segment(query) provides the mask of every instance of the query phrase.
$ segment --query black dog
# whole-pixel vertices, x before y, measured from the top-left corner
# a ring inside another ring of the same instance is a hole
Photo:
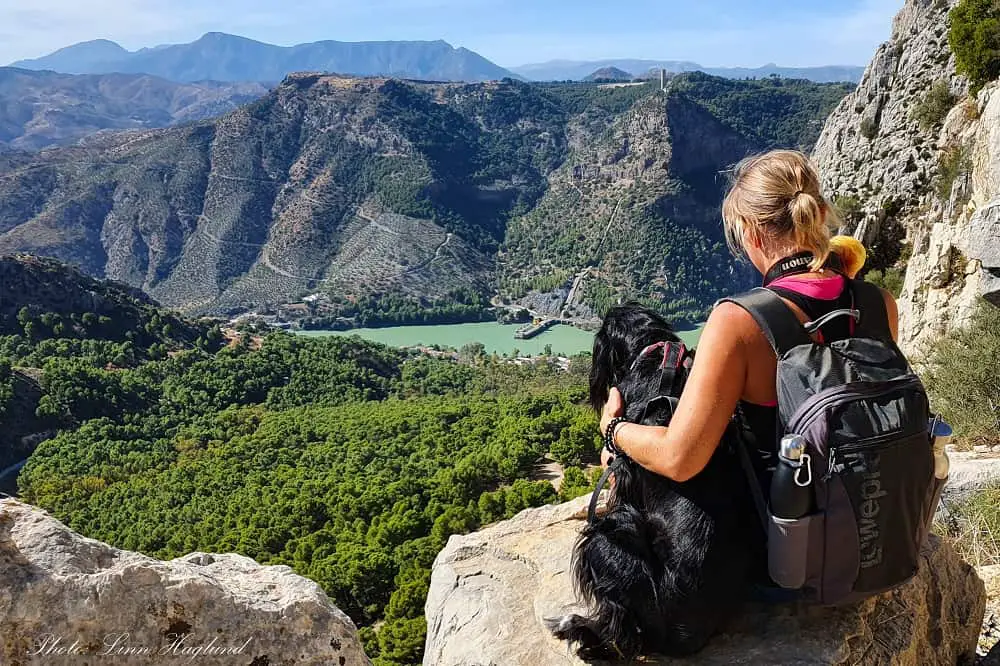
[[[587,523],[574,550],[573,563],[575,589],[591,610],[589,618],[574,614],[545,620],[554,635],[576,644],[581,658],[629,658],[653,652],[679,657],[699,651],[737,609],[763,553],[763,537],[747,482],[733,448],[735,431],[731,428],[704,470],[686,483],[677,483],[648,471],[626,458],[615,465],[613,488],[605,515]],[[635,304],[611,309],[595,339],[590,384],[590,403],[600,411],[613,385],[622,392],[628,421],[654,425],[667,425],[687,375],[678,338],[662,317]]]

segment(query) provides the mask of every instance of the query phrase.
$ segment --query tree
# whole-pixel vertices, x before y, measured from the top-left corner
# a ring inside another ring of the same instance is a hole
[[[559,495],[560,501],[569,501],[585,494],[593,490],[593,485],[580,468],[576,467],[569,467],[565,469],[564,477],[560,486]]]
[[[484,344],[480,342],[473,342],[462,346],[459,351],[459,358],[462,363],[472,363],[477,361],[486,355],[486,349]]]
[[[955,55],[957,71],[969,78],[974,94],[978,92],[984,85],[1000,76],[1000,4],[995,0],[962,0],[950,13],[949,43]]]

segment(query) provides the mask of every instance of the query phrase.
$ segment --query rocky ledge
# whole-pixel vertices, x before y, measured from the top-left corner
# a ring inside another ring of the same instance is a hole
[[[334,605],[318,585],[282,566],[263,566],[244,556],[195,553],[167,562],[114,548],[76,534],[43,511],[12,499],[0,501],[0,663],[10,666],[115,663],[124,664],[143,663],[270,666],[287,665],[359,666],[368,664],[352,621]]]
[[[566,504],[528,510],[511,519],[466,536],[453,536],[435,561],[427,604],[428,632],[424,664],[428,666],[466,666],[492,664],[544,664],[548,666],[573,666],[585,663],[544,630],[541,619],[579,609],[573,595],[569,572],[571,549],[585,518],[587,497]],[[767,664],[873,664],[899,666],[972,664],[985,607],[984,585],[973,568],[961,560],[949,545],[932,536],[924,549],[920,575],[902,588],[858,604],[837,609],[797,606],[751,606],[726,633],[716,637],[695,661],[700,665]],[[652,657],[643,663],[655,664],[692,663]]]

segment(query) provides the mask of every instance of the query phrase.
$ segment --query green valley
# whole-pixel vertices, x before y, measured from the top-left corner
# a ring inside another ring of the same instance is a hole
[[[424,639],[423,605],[432,561],[450,534],[468,531],[560,497],[548,481],[532,481],[535,468],[543,456],[567,466],[561,497],[577,496],[590,488],[581,465],[596,461],[596,416],[583,405],[588,359],[575,357],[566,371],[550,361],[522,367],[482,353],[467,354],[461,363],[393,349],[352,337],[309,338],[282,333],[232,337],[225,346],[219,329],[208,322],[192,323],[160,308],[130,288],[96,281],[48,260],[21,257],[0,260],[3,308],[0,312],[0,469],[36,448],[19,477],[20,494],[88,536],[166,559],[195,550],[242,553],[264,563],[286,564],[317,581],[363,629],[369,654],[383,665],[418,663]]]

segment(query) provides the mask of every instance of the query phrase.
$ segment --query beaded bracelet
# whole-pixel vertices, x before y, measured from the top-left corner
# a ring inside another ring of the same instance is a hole
[[[624,451],[620,448],[614,440],[615,430],[619,425],[627,421],[627,419],[619,416],[611,420],[604,434],[603,439],[604,448],[614,455],[626,455]]]

